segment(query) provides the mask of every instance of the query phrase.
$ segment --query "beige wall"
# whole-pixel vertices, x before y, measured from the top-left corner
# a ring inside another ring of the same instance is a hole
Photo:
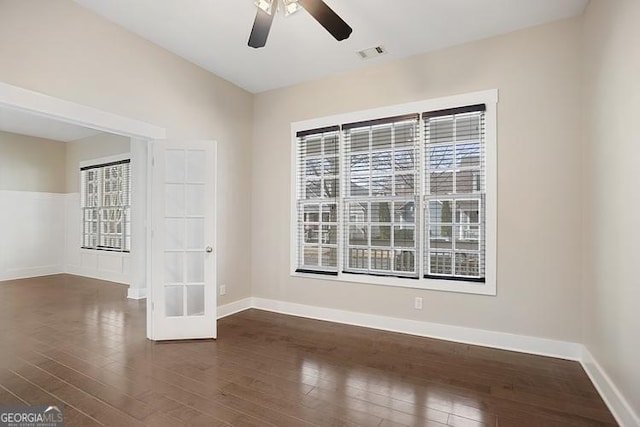
[[[65,144],[61,142],[4,132],[0,132],[0,190],[61,193],[65,193]]]
[[[638,120],[640,116],[640,27],[638,23],[640,4],[637,0],[592,0],[584,16],[585,103],[588,107],[585,116],[585,134],[587,145],[585,152],[585,215],[584,234],[587,238],[585,249],[585,269],[584,341],[591,352],[629,401],[636,413],[640,414],[640,277],[637,270],[640,263],[640,228],[639,224],[640,200],[638,165],[640,157],[640,140],[638,136]]]
[[[218,141],[218,284],[227,284],[227,295],[218,299],[221,305],[250,295],[250,269],[245,266],[250,258],[250,213],[251,163],[250,152],[253,99],[252,95],[237,87],[113,24],[68,0],[0,0],[0,81],[165,127],[170,138],[189,138],[214,139]]]
[[[120,136],[111,134],[101,134],[70,142],[66,144],[66,166],[65,170],[66,176],[66,193],[76,193],[80,191],[79,186],[79,174],[80,162],[121,154],[130,154],[130,138]]]
[[[255,296],[346,310],[572,341],[581,339],[580,315],[581,221],[581,207],[580,19],[573,19],[415,57],[296,86],[259,94],[255,98],[252,201],[253,223],[253,292]],[[290,195],[290,122],[364,109],[482,90],[499,88],[498,121],[498,296],[492,297],[289,277]],[[424,309],[420,312],[413,309],[413,296],[424,297]]]

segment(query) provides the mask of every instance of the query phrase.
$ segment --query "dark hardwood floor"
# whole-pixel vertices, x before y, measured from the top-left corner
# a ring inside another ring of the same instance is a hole
[[[595,426],[616,425],[613,418],[578,363],[275,314],[252,309],[220,320],[218,341],[154,343],[145,339],[145,303],[126,300],[126,286],[66,275],[0,283],[0,404],[63,404],[67,425],[169,426],[184,425],[221,426],[485,426]]]

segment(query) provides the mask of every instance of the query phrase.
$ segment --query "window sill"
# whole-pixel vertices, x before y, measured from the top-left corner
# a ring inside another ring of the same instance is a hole
[[[491,296],[497,296],[495,282],[488,279],[484,283],[478,282],[436,279],[418,278],[385,277],[356,274],[340,273],[336,276],[298,272],[290,272],[291,277],[331,281],[354,283],[383,286],[428,290]]]
[[[126,252],[112,250],[104,249],[96,249],[92,248],[80,247],[80,249],[81,253],[90,254],[96,254],[110,256],[122,256],[127,257],[130,255],[130,251]]]

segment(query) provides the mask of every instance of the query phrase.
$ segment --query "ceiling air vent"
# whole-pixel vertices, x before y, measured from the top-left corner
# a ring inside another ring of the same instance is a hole
[[[385,48],[381,46],[376,46],[378,47],[374,47],[363,50],[357,52],[357,54],[361,59],[365,60],[377,57],[386,54],[387,52]]]

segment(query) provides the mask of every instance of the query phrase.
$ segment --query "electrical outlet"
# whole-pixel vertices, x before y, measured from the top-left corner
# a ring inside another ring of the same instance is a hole
[[[226,293],[226,285],[220,285],[219,290],[220,295],[225,295]]]
[[[417,310],[422,310],[423,306],[423,298],[421,297],[415,297],[414,304],[414,308]]]

